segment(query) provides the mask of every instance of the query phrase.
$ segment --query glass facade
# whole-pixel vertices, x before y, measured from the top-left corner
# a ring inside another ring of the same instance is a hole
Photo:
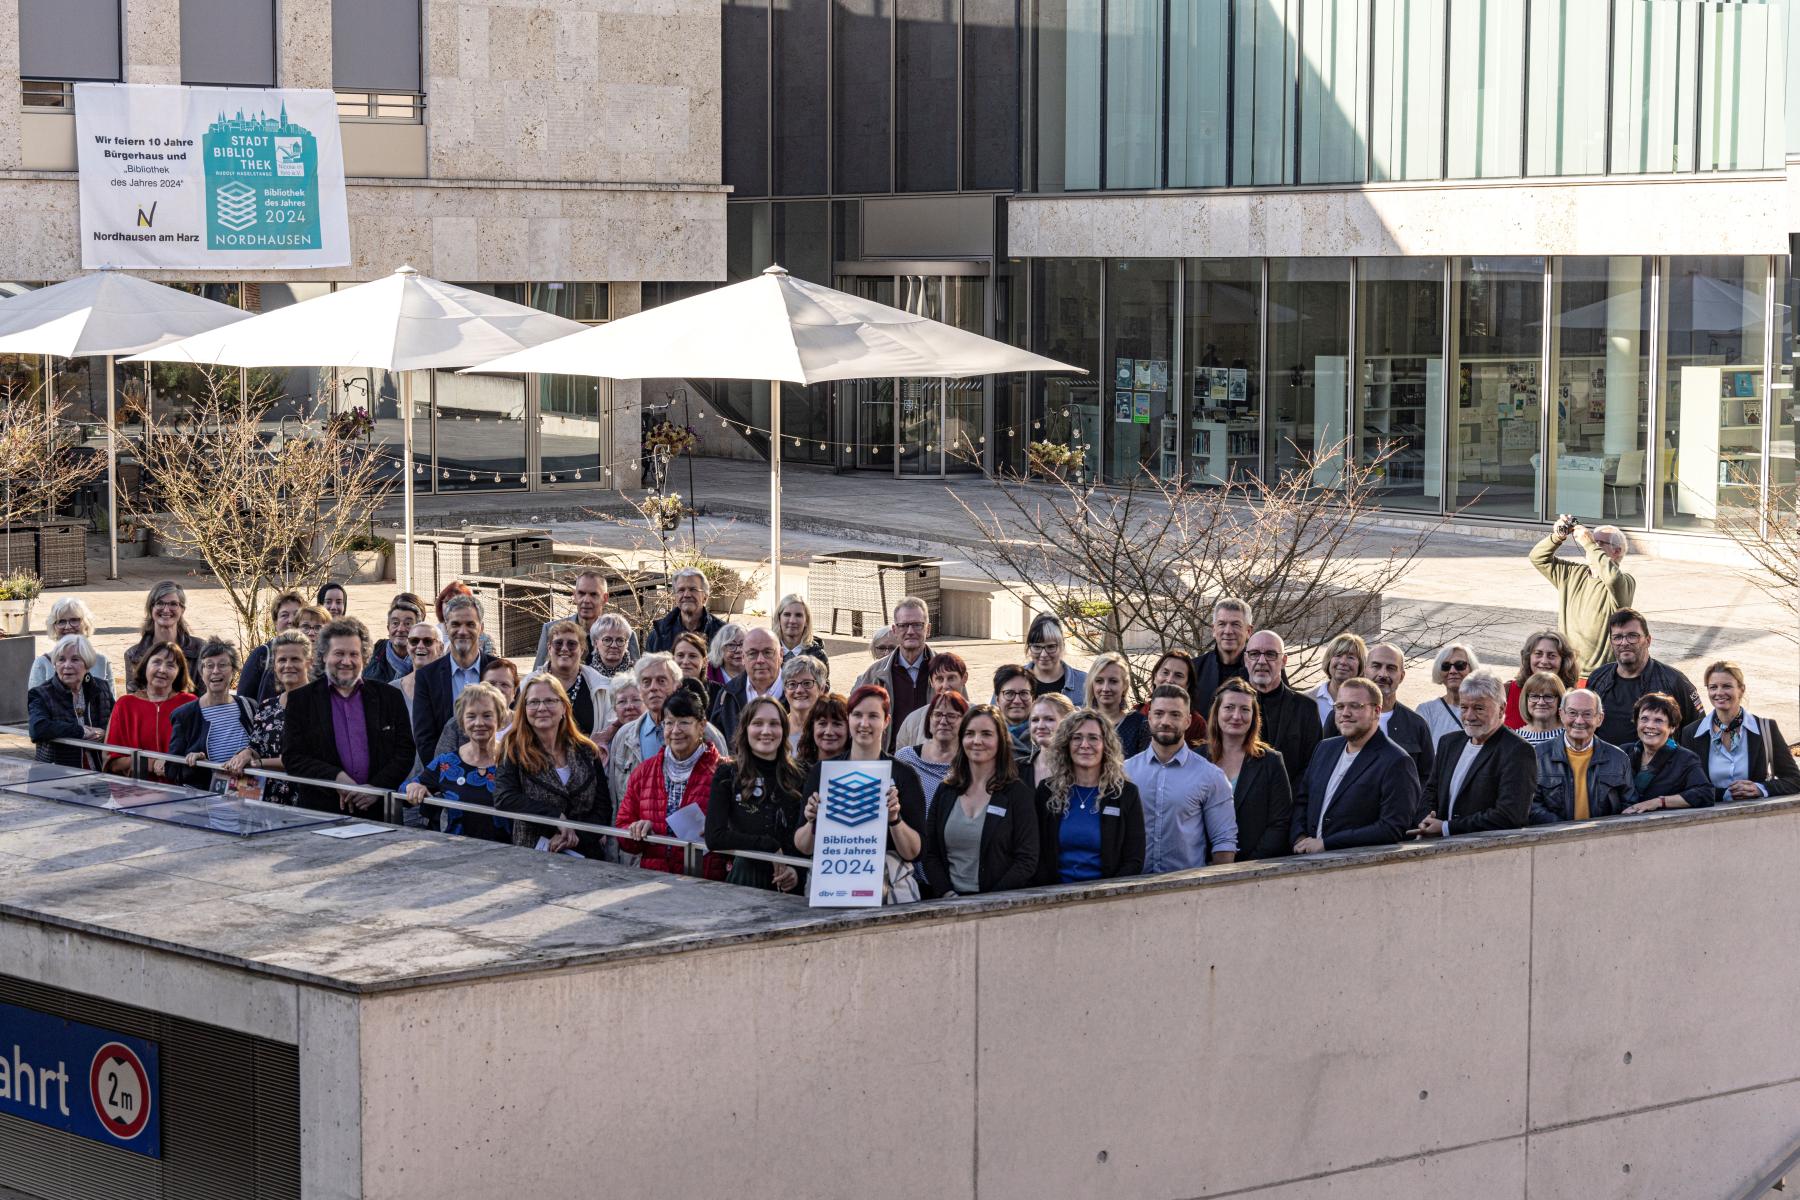
[[[1785,9],[1775,4],[1675,2],[1668,0],[1076,0],[1043,0],[1029,41],[1032,70],[1027,119],[1036,150],[1027,178],[1036,192],[1774,169],[1784,164]]]
[[[1090,376],[1022,376],[1002,381],[994,410],[997,427],[1030,421],[1029,434],[996,427],[995,469],[1023,472],[1026,440],[1047,440],[1082,452],[1086,479],[1117,486],[1149,472],[1201,486],[1292,472],[1309,456],[1316,487],[1340,486],[1345,459],[1380,467],[1373,486],[1380,505],[1396,510],[1546,522],[1563,512],[1628,528],[1707,529],[1721,506],[1752,506],[1766,488],[1794,483],[1797,405],[1790,366],[1776,357],[1790,323],[1783,257],[1611,258],[1028,259],[1004,264],[1002,335],[1036,352],[1089,370]]]

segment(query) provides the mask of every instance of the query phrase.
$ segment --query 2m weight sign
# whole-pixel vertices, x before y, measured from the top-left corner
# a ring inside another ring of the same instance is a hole
[[[156,1045],[141,1039],[66,1020],[27,1008],[0,1004],[0,1115],[26,1120],[149,1157],[160,1157],[159,1059]]]

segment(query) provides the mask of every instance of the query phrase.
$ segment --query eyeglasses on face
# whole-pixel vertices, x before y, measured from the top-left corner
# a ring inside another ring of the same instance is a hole
[[[1031,693],[1029,689],[1009,689],[1000,690],[999,695],[1003,700],[1027,700],[1031,698]]]
[[[564,638],[552,640],[551,645],[552,649],[569,650],[580,650],[582,644],[579,640],[573,639]]]
[[[1281,652],[1274,650],[1247,650],[1244,655],[1245,659],[1256,660],[1275,660],[1281,657]]]
[[[1443,665],[1443,670],[1447,671],[1466,672],[1470,670],[1470,664],[1467,660],[1447,660]]]
[[[549,697],[534,697],[525,701],[524,708],[531,709],[558,708],[562,706],[562,700],[557,697],[551,696]]]
[[[437,645],[437,638],[408,638],[408,645],[415,647],[429,647]]]
[[[1363,702],[1350,702],[1338,701],[1335,706],[1337,710],[1350,713],[1355,713],[1369,710],[1373,706]]]

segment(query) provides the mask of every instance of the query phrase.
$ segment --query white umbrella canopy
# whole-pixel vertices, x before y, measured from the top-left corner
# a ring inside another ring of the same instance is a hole
[[[136,355],[131,361],[166,361],[244,367],[318,366],[385,369],[400,374],[402,427],[403,555],[400,577],[411,591],[413,562],[412,371],[467,367],[585,330],[581,323],[424,276],[404,265],[389,276],[254,317],[229,328],[213,330]]]
[[[269,312],[229,328],[213,330],[139,354],[132,361],[166,361],[247,367],[321,366],[383,369],[398,372],[466,367],[585,330],[578,322],[424,276],[404,265],[389,276]]]
[[[131,354],[250,318],[244,311],[193,294],[121,273],[101,271],[0,300],[0,353],[45,355],[61,357],[106,357],[107,445],[109,529],[117,529],[117,449],[114,429],[115,388],[113,357]],[[118,578],[117,538],[110,536],[110,578]]]
[[[1086,374],[1085,371],[937,321],[796,278],[773,265],[756,278],[636,314],[539,347],[486,362],[472,369],[484,373],[530,372],[623,378],[674,377],[769,380],[771,415],[771,573],[774,596],[780,597],[780,382],[803,384],[881,377],[949,378],[1031,371]]]
[[[598,326],[553,343],[480,364],[478,372],[532,372],[630,378],[677,376],[785,381],[800,384],[878,377],[959,377],[1029,371],[1086,372],[929,318],[798,279],[774,265],[755,278]]]
[[[130,355],[250,318],[250,313],[189,293],[118,272],[100,271],[0,301],[0,353],[37,354],[71,357]]]

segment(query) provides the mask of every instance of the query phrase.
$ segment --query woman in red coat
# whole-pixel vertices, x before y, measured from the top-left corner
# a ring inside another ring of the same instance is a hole
[[[172,735],[171,718],[175,710],[194,700],[187,659],[180,645],[171,640],[153,644],[144,655],[136,659],[129,683],[131,693],[118,699],[112,710],[105,739],[106,743],[159,753],[168,751]],[[104,769],[115,774],[130,775],[133,763],[130,754],[109,754]],[[169,764],[159,759],[143,759],[144,773],[155,780],[167,777]]]
[[[697,700],[687,690],[677,690],[664,704],[662,719],[663,748],[632,770],[614,821],[631,835],[620,840],[622,851],[641,855],[641,867],[680,875],[683,870],[683,853],[679,848],[645,843],[641,839],[651,836],[669,836],[668,814],[691,804],[698,807],[703,817],[709,802],[712,779],[721,757],[705,738],[706,721]],[[723,857],[708,854],[703,861],[703,873],[708,879],[725,880],[727,868]]]

